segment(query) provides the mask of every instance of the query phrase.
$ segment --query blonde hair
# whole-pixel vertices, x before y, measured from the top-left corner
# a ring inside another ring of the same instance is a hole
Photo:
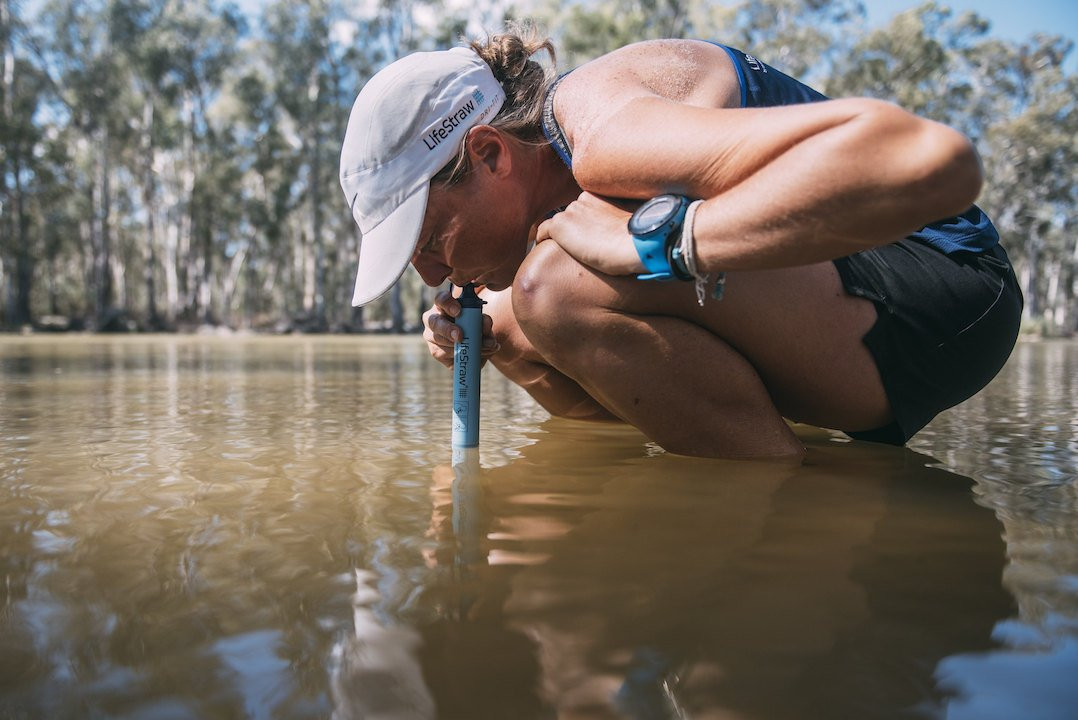
[[[515,21],[507,24],[505,32],[487,36],[485,41],[470,41],[469,45],[489,66],[505,93],[506,99],[501,109],[488,124],[526,143],[543,145],[546,141],[542,132],[542,112],[547,91],[556,76],[554,68],[556,57],[552,41],[541,34],[532,23]],[[466,177],[471,168],[467,158],[466,142],[462,142],[458,156],[433,177],[432,181],[447,186],[455,185]],[[531,56],[546,50],[551,64],[545,68]]]

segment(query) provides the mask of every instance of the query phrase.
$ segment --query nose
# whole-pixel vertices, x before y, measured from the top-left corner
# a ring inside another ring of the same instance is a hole
[[[413,259],[412,264],[420,275],[426,285],[433,287],[441,285],[448,276],[452,269],[443,263],[420,251]]]

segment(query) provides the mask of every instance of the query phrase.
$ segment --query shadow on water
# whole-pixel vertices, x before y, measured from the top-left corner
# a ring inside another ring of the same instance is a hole
[[[433,470],[433,528],[440,541],[429,562],[444,573],[435,588],[438,617],[415,624],[413,639],[425,684],[417,685],[414,664],[406,673],[443,718],[605,717],[654,718],[682,717],[845,718],[936,716],[948,700],[933,678],[937,663],[950,655],[990,651],[992,626],[1015,611],[1013,599],[1000,585],[1005,551],[994,514],[971,503],[971,480],[928,465],[933,458],[905,449],[836,443],[809,430],[810,454],[804,465],[702,461],[664,455],[644,458],[637,436],[617,429],[550,420],[514,462],[480,469],[477,457]],[[336,678],[339,717],[364,717],[362,693],[349,695],[347,673]],[[359,636],[349,644],[353,654],[366,644]]]

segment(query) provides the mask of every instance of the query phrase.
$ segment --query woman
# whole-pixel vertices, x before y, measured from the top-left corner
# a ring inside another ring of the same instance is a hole
[[[555,416],[625,420],[672,453],[727,457],[800,456],[804,449],[784,419],[845,431],[857,438],[902,444],[937,413],[973,395],[1000,370],[1016,340],[1022,300],[1008,259],[989,220],[972,204],[982,185],[980,162],[968,139],[951,129],[871,99],[830,100],[753,57],[716,44],[687,40],[649,41],[622,47],[553,81],[530,56],[553,49],[549,41],[510,32],[464,49],[410,55],[379,72],[356,98],[342,152],[341,183],[363,235],[354,305],[368,302],[390,288],[410,260],[427,284],[484,284],[486,355]],[[435,358],[451,366],[458,303],[444,291],[424,318],[426,339]]]

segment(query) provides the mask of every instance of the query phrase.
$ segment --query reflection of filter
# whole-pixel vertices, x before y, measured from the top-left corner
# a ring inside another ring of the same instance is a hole
[[[477,447],[479,440],[480,379],[482,334],[482,307],[485,303],[476,294],[473,284],[466,284],[458,300],[461,305],[461,312],[455,322],[461,328],[463,339],[454,345],[454,358],[453,379],[454,385],[453,404],[452,447]]]
[[[457,562],[466,566],[486,563],[486,557],[482,547],[482,540],[484,536],[484,525],[481,509],[482,489],[480,477],[479,449],[453,448],[453,465],[454,479],[451,490],[452,496],[452,526],[457,544]]]
[[[418,654],[422,639],[416,630],[404,623],[388,624],[384,618],[393,614],[383,598],[375,588],[379,576],[365,569],[355,568],[357,590],[353,600],[355,635],[341,639],[333,648],[330,673],[333,720],[381,718],[387,719],[432,720],[438,715],[434,700],[426,683]]]

